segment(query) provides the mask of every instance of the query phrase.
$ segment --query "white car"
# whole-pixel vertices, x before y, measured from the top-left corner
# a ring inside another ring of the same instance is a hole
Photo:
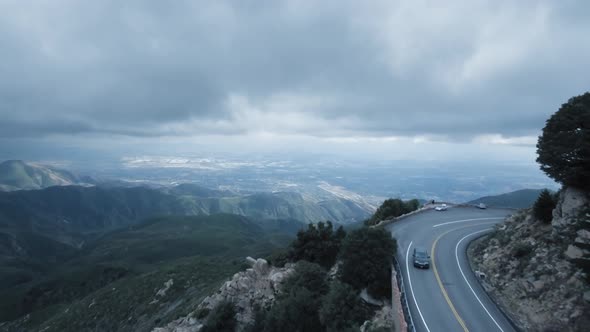
[[[435,208],[436,211],[446,211],[447,209],[448,208],[446,204],[442,204],[436,207]]]
[[[486,209],[487,207],[484,203],[480,203],[476,206],[480,209]]]

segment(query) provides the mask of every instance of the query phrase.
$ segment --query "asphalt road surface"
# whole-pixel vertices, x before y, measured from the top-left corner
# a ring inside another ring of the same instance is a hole
[[[398,260],[402,270],[413,323],[417,331],[435,332],[440,331],[469,331],[476,332],[499,331],[515,331],[508,320],[490,299],[480,285],[469,265],[466,255],[466,248],[470,241],[492,230],[494,224],[502,222],[506,216],[513,212],[509,210],[493,209],[482,210],[472,207],[449,207],[448,211],[439,211],[429,210],[401,220],[386,227],[398,241]],[[427,249],[431,258],[430,269],[418,269],[413,266],[412,251],[417,246]]]

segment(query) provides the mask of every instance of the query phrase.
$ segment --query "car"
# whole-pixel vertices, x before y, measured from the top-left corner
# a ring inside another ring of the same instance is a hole
[[[446,204],[442,204],[436,207],[435,208],[436,211],[446,211],[447,209],[448,208]]]
[[[486,209],[487,207],[484,203],[480,203],[476,206],[480,209]]]
[[[414,267],[419,268],[428,269],[430,264],[430,257],[425,249],[419,247],[415,247],[413,253],[413,261]]]

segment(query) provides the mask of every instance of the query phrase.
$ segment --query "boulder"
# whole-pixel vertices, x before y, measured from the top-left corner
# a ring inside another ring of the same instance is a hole
[[[563,254],[567,257],[565,258],[572,260],[581,258],[585,255],[584,254],[583,250],[573,245],[568,245],[566,252]]]
[[[263,275],[268,274],[269,270],[269,265],[267,261],[264,259],[260,258],[258,259],[257,259],[253,266],[253,270],[259,275]]]
[[[561,192],[559,196],[558,202],[556,207],[553,211],[553,219],[564,219],[573,218],[577,217],[583,208],[589,204],[589,200],[585,192],[575,188],[569,187],[565,187]]]
[[[583,293],[583,297],[584,301],[589,302],[590,302],[590,291],[587,291]]]

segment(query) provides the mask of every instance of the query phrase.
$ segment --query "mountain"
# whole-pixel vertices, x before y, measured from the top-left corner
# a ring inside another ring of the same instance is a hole
[[[128,229],[149,218],[165,216],[198,216],[225,213],[247,216],[267,232],[293,234],[307,223],[329,220],[342,223],[366,218],[368,213],[353,202],[340,199],[328,201],[310,202],[297,193],[263,193],[241,196],[219,197],[231,193],[185,186],[165,190],[143,187],[108,187],[54,186],[39,190],[24,190],[0,193],[0,289],[24,283],[46,274],[57,265],[66,261],[88,247],[92,243],[111,231]]]
[[[466,204],[476,204],[483,203],[489,206],[497,207],[510,208],[527,208],[533,205],[542,190],[543,189],[525,189],[516,191],[494,196],[486,196],[469,202]]]
[[[153,218],[127,228],[107,233],[93,241],[89,245],[45,276],[15,287],[0,290],[0,321],[8,321],[31,314],[6,326],[0,325],[0,329],[19,330],[75,331],[95,329],[113,331],[122,330],[149,330],[157,324],[171,321],[191,309],[229,277],[241,269],[243,260],[247,256],[264,257],[279,247],[284,247],[293,237],[270,232],[247,217],[225,214],[207,216],[171,217]]]
[[[199,210],[205,214],[220,213],[229,213],[243,215],[261,219],[294,219],[306,223],[330,220],[335,222],[344,223],[348,223],[367,218],[372,212],[351,201],[339,198],[335,198],[330,200],[324,200],[316,202],[305,199],[301,194],[293,192],[276,192],[274,193],[257,193],[243,196],[239,196],[215,198],[205,198],[193,197],[192,201]]]
[[[0,190],[5,191],[39,189],[54,186],[61,186],[79,184],[83,184],[84,180],[67,171],[55,169],[51,167],[33,163],[26,163],[20,160],[9,160],[0,163]],[[87,181],[90,179],[84,179]]]

